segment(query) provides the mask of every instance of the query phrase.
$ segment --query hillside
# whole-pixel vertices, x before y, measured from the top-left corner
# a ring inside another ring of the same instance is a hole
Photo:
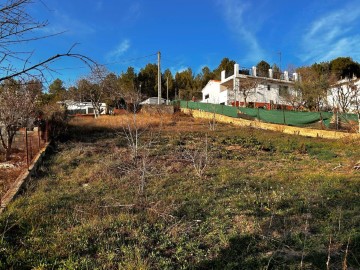
[[[99,119],[73,119],[67,136],[60,140],[39,173],[38,178],[29,183],[24,191],[0,217],[0,269],[301,269],[336,269],[360,269],[360,172],[353,167],[360,160],[359,141],[347,139],[333,140],[310,138],[217,123],[213,130],[209,130],[209,122],[182,115],[145,116],[140,114],[135,118],[129,116],[103,117]]]

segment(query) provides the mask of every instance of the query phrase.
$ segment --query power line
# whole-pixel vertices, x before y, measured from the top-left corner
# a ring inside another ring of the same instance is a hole
[[[140,57],[128,59],[124,60],[111,62],[103,64],[104,65],[108,65],[115,64],[119,63],[130,62],[141,59],[148,58],[152,56],[154,56],[158,54],[156,53],[154,54],[148,55]]]
[[[104,66],[108,66],[116,64],[124,63],[135,62],[135,61],[148,58],[152,56],[156,56],[157,54],[158,53],[153,53],[155,54],[152,54],[144,56],[133,58],[125,59],[117,61],[109,62],[101,64],[100,65]],[[72,67],[62,68],[57,69],[58,71],[65,70],[70,70],[81,69],[88,68],[88,66],[80,66],[76,67]]]

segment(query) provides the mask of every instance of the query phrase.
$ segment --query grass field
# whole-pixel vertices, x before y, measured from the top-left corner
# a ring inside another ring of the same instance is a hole
[[[24,191],[0,217],[0,269],[360,269],[360,171],[353,169],[360,159],[359,140],[329,140],[287,135],[275,132],[219,124],[211,131],[208,122],[183,115],[161,115],[145,116],[140,114],[134,119],[132,115],[89,119],[74,118],[70,124],[69,134],[62,139],[42,167],[38,177],[28,184]]]

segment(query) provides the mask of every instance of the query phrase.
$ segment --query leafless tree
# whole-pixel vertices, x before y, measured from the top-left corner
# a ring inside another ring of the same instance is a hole
[[[35,102],[37,98],[38,94],[33,88],[25,86],[27,85],[13,79],[7,79],[0,87],[0,136],[2,145],[5,150],[5,159],[9,161],[11,153],[13,140],[17,130],[21,126],[26,126],[32,113],[34,112],[35,106]]]
[[[357,115],[358,119],[358,133],[360,133],[360,90],[358,89],[357,88],[357,93],[354,98],[354,101],[355,111]]]
[[[301,92],[300,88],[297,88],[295,84],[295,88],[293,89],[287,89],[287,91],[280,96],[281,100],[286,104],[290,104],[295,110],[297,110],[303,106],[304,106],[306,101],[305,101]]]
[[[138,92],[134,92],[129,99],[131,106],[132,111],[131,115],[128,120],[123,129],[125,135],[132,153],[132,156],[133,160],[137,160],[138,152],[139,148],[140,138],[142,134],[146,129],[146,126],[145,128],[140,126],[138,122],[138,118],[137,113],[139,109],[139,103],[141,99],[141,94]]]
[[[51,63],[61,58],[68,57],[78,59],[91,66],[96,63],[94,61],[84,55],[72,52],[75,45],[71,46],[67,52],[56,54],[49,57],[36,63],[32,62],[31,59],[34,53],[34,50],[27,52],[17,50],[19,44],[26,43],[27,47],[33,41],[50,37],[52,35],[41,35],[38,30],[47,26],[49,22],[38,22],[26,11],[33,4],[33,0],[7,0],[0,3],[0,82],[12,78],[18,78],[27,79],[36,77],[37,78],[41,77],[43,79],[45,78],[44,73],[46,71],[52,71],[51,67]],[[53,35],[58,35],[62,33],[57,33]]]
[[[334,82],[334,76],[330,72],[325,70],[320,72],[312,66],[310,67],[306,67],[298,68],[297,71],[300,77],[300,80],[295,82],[295,88],[301,92],[301,96],[303,101],[303,106],[309,109],[309,110],[320,111],[321,108],[327,105],[327,93],[329,88]]]
[[[359,100],[360,91],[352,79],[346,79],[346,81],[332,88],[332,97],[335,105],[340,107],[338,108],[343,112],[347,112],[352,109],[350,108],[357,109],[355,108],[359,106],[357,103],[358,98]]]
[[[191,146],[183,147],[181,150],[181,155],[183,159],[191,163],[193,167],[195,174],[201,179],[202,179],[212,160],[211,153],[208,141],[208,137],[206,133],[206,135],[203,142],[202,140],[197,144],[195,144]]]
[[[244,100],[244,104],[246,108],[247,105],[247,101],[250,96],[255,94],[257,88],[259,84],[259,80],[255,78],[248,78],[250,77],[246,78],[240,79],[239,88],[239,92],[240,96],[242,96]]]
[[[138,187],[140,202],[145,203],[141,200],[145,198],[146,194],[146,188],[148,179],[153,173],[155,166],[156,155],[153,154],[154,145],[158,143],[158,138],[161,136],[155,132],[148,123],[140,122],[138,115],[141,98],[141,92],[133,92],[132,96],[128,95],[128,99],[131,103],[131,113],[126,116],[122,134],[120,135],[126,138],[127,144],[131,154],[131,162],[125,167],[125,171],[130,172],[135,176],[135,180],[139,188]]]
[[[82,93],[91,101],[94,111],[95,118],[98,118],[102,112],[102,108],[101,107],[104,100],[108,97],[110,92],[114,90],[112,85],[107,78],[109,73],[105,67],[97,65],[92,69],[90,74],[85,78],[78,81],[78,90]]]

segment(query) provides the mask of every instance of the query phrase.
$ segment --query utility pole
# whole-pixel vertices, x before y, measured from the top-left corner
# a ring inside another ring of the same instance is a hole
[[[161,103],[161,75],[160,60],[160,56],[161,54],[159,50],[158,55],[158,105],[162,104]]]
[[[168,105],[169,99],[168,85],[168,76],[167,79],[167,96],[166,105]]]

